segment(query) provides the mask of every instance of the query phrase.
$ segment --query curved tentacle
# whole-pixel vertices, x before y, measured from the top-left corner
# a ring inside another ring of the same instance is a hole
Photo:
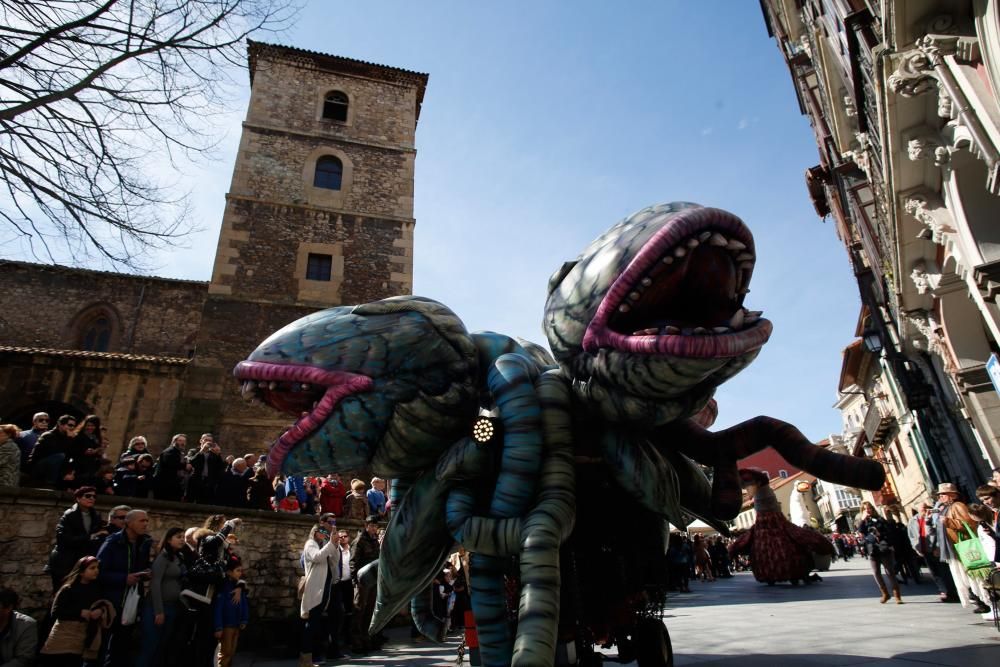
[[[575,470],[572,452],[573,435],[570,412],[570,390],[557,371],[550,371],[540,376],[535,385],[541,404],[545,454],[541,472],[539,500],[525,520],[520,558],[521,591],[518,613],[518,624],[511,665],[533,666],[550,663],[555,653],[559,617],[560,585],[559,549],[572,531],[575,521]]]
[[[433,614],[432,606],[433,586],[426,586],[423,590],[413,597],[410,603],[411,616],[414,624],[422,635],[435,642],[442,643],[446,639],[447,625]]]
[[[718,518],[729,519],[737,515],[743,501],[736,468],[736,461],[771,446],[789,463],[824,480],[839,484],[872,490],[880,488],[885,480],[885,470],[877,461],[838,454],[814,445],[794,425],[769,417],[759,416],[718,432],[710,432],[690,420],[669,425],[659,429],[659,433],[667,437],[673,446],[700,463],[716,466],[713,484],[713,511]]]
[[[383,540],[379,561],[376,599],[369,632],[375,633],[397,614],[415,594],[429,585],[444,563],[453,543],[443,516],[449,488],[447,484],[436,479],[434,473],[427,473],[414,483],[393,512]]]
[[[513,648],[513,637],[507,620],[505,599],[504,570],[506,559],[472,552],[470,556],[470,575],[469,586],[471,603],[476,621],[480,645],[480,654],[484,667],[501,667],[509,665]]]
[[[528,508],[536,492],[541,461],[542,438],[541,431],[541,409],[534,387],[534,380],[538,375],[537,366],[526,357],[519,354],[504,354],[497,358],[490,367],[487,377],[487,385],[495,400],[503,427],[503,447],[501,455],[501,465],[489,511],[490,515],[496,517],[509,517],[522,515]]]

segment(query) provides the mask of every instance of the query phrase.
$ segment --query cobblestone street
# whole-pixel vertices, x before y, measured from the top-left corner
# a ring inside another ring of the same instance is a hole
[[[877,592],[866,562],[856,558],[847,563],[837,562],[819,585],[792,587],[787,584],[770,587],[757,583],[748,572],[712,583],[692,582],[691,593],[671,596],[664,618],[672,638],[676,665],[751,667],[781,665],[851,665],[872,664],[895,666],[942,665],[973,667],[1000,664],[1000,635],[993,626],[957,604],[941,604],[931,584],[901,586],[905,604],[878,604]],[[457,641],[443,646],[409,642],[407,630],[395,630],[383,652],[360,658],[349,658],[330,664],[363,666],[398,665],[417,667],[455,664]],[[253,661],[245,655],[240,667],[293,667],[294,661]]]

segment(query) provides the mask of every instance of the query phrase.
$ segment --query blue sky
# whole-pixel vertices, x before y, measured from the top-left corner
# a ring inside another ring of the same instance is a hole
[[[831,223],[818,220],[805,193],[803,171],[819,161],[808,119],[800,115],[789,73],[755,2],[387,2],[370,0],[352,3],[314,1],[306,5],[294,29],[269,41],[430,73],[430,79],[417,132],[415,292],[448,303],[472,330],[490,329],[539,341],[547,276],[598,234],[626,214],[654,203],[684,199],[733,211],[748,223],[756,236],[758,263],[746,306],[763,311],[774,323],[774,335],[754,365],[719,390],[720,427],[763,413],[793,422],[814,440],[840,430],[839,413],[833,409],[842,350],[852,339],[860,303],[847,258]],[[208,280],[248,91],[240,90],[230,113],[218,119],[225,138],[214,163],[190,168],[185,183],[195,184],[193,203],[202,232],[177,249],[152,258],[160,275]]]

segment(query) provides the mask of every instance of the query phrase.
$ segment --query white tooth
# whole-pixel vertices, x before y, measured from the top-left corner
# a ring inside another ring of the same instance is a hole
[[[637,292],[631,292],[629,295],[629,299],[633,300],[631,301],[636,301],[640,298],[640,294]]]
[[[750,288],[746,287],[742,288],[738,291],[738,294],[744,295],[750,292]]]
[[[652,280],[650,278],[646,277],[647,278],[643,278],[641,282],[642,286],[647,287],[651,285],[652,284]]]
[[[745,319],[745,312],[742,308],[733,315],[729,321],[729,325],[732,329],[737,330],[741,329],[743,327]]]
[[[677,247],[674,251],[674,256],[678,258],[684,257],[686,255],[687,251],[684,247]]]
[[[727,245],[727,249],[737,251],[741,251],[746,249],[746,245],[735,239],[731,239]]]
[[[640,330],[636,331],[632,334],[635,336],[656,335],[659,331],[655,328],[647,328]]]
[[[622,304],[618,307],[618,311],[622,313],[626,313],[629,312],[630,308],[627,304]]]
[[[745,321],[747,325],[752,324],[758,321],[760,317],[761,313],[760,311],[751,311],[747,313]]]
[[[691,238],[687,240],[686,245],[691,248],[699,247],[700,243],[699,239],[695,238]]]
[[[703,243],[711,238],[713,232],[705,231],[698,235],[698,240]]]
[[[747,314],[748,318],[751,317],[758,318],[763,315],[763,311],[748,311]]]
[[[705,335],[709,333],[708,329],[707,329],[703,327],[697,327],[693,329],[693,334],[698,335]]]
[[[312,408],[314,410],[316,409],[318,405],[318,401],[317,401],[313,403]]]
[[[677,327],[668,325],[663,328],[663,333],[670,335],[676,335],[681,333],[681,329]]]
[[[718,233],[713,233],[709,241],[709,245],[716,247],[726,247],[729,241],[725,237]]]
[[[276,389],[277,387],[277,382],[271,381],[268,385],[268,389],[272,390],[272,391]]]
[[[670,256],[667,256],[662,258],[661,262],[666,265],[669,265],[673,263],[674,259],[674,258]]]
[[[744,252],[735,257],[735,261],[739,262],[747,260],[753,260],[755,259],[753,254]]]
[[[301,386],[301,390],[306,391],[310,390],[311,386],[309,384],[305,383],[304,382]]]
[[[721,326],[717,326],[719,327],[713,327],[712,331],[716,334],[722,334],[729,333],[731,330],[727,327]]]
[[[745,261],[738,264],[738,268],[742,270],[749,270],[753,268],[754,264],[752,261]]]

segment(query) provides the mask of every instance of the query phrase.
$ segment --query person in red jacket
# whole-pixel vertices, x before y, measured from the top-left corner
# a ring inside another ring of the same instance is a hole
[[[321,511],[324,513],[331,513],[338,517],[343,517],[343,503],[348,491],[346,487],[343,483],[340,474],[335,472],[323,479],[320,488],[320,499]]]

